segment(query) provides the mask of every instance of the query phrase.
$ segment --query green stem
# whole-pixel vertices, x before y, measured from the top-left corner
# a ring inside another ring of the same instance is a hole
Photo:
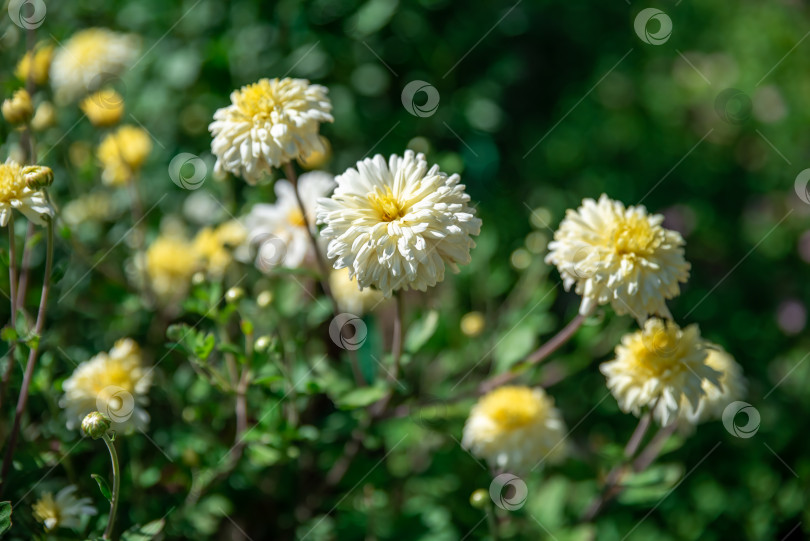
[[[118,458],[113,441],[108,434],[104,434],[103,439],[109,451],[111,459],[113,472],[113,481],[112,494],[110,502],[110,513],[107,526],[103,535],[103,539],[111,539],[118,507],[120,486],[120,468]]]

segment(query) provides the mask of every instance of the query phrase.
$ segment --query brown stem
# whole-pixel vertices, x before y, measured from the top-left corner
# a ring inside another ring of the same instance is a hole
[[[579,314],[568,323],[568,324],[549,340],[532,353],[519,365],[520,369],[495,376],[488,379],[481,384],[478,389],[478,394],[484,394],[519,377],[528,367],[538,364],[548,357],[573,337],[576,332],[583,324],[590,314],[586,315]]]
[[[11,327],[16,329],[17,286],[16,245],[13,214],[11,214],[7,224],[9,236],[9,279],[10,319]],[[9,349],[7,354],[9,357],[8,364],[3,374],[2,383],[0,386],[0,407],[5,399],[13,369],[14,359],[14,350],[16,346],[16,340],[9,345]]]
[[[29,221],[26,233],[21,266],[21,274],[19,280],[17,299],[17,307],[19,308],[24,307],[30,273],[30,266],[31,250],[29,250],[29,242],[35,231],[35,227],[33,223]]]
[[[20,430],[21,420],[27,406],[28,394],[39,351],[39,346],[44,325],[50,287],[50,283],[53,261],[54,235],[53,228],[53,221],[49,220],[47,226],[47,239],[46,260],[41,297],[34,333],[38,336],[36,344],[30,350],[15,413],[14,423],[8,439],[8,444],[0,475],[0,496],[4,489]]]
[[[673,422],[671,424],[661,428],[658,431],[653,437],[645,449],[641,452],[633,463],[632,467],[635,472],[640,472],[647,468],[658,456],[664,444],[677,428],[677,423]]]
[[[641,418],[637,426],[627,444],[624,450],[624,454],[626,458],[631,459],[637,451],[650,426],[652,415],[648,410]]]

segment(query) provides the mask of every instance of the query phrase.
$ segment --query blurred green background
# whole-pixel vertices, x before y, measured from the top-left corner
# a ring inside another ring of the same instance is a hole
[[[146,209],[160,201],[148,220],[153,235],[167,215],[192,223],[200,193],[181,190],[168,178],[167,165],[180,151],[200,155],[213,171],[207,125],[233,89],[263,77],[299,76],[329,87],[336,122],[321,129],[335,152],[324,168],[338,174],[365,155],[419,149],[446,171],[460,173],[485,224],[471,265],[438,289],[409,297],[413,321],[433,307],[440,308],[439,328],[405,372],[409,388],[422,397],[448,397],[479,382],[490,368],[505,369],[575,314],[579,299],[562,291],[556,271],[543,265],[545,245],[567,209],[603,192],[627,204],[642,203],[685,236],[693,276],[669,307],[679,324],[698,323],[705,337],[724,346],[742,365],[751,385],[747,399],[761,413],[761,429],[750,439],[734,438],[717,422],[704,425],[689,439],[676,438],[648,486],[630,492],[592,525],[578,525],[577,516],[636,424],[634,418],[620,413],[597,368],[634,322],[609,314],[585,328],[552,362],[523,381],[546,382],[573,433],[574,457],[562,466],[528,478],[528,501],[502,529],[504,539],[632,539],[801,539],[807,537],[810,464],[804,439],[810,409],[806,303],[810,293],[810,207],[806,189],[793,181],[810,162],[808,38],[810,8],[803,2],[566,2],[534,1],[470,3],[445,0],[187,1],[51,2],[37,40],[63,41],[80,28],[100,26],[141,35],[144,56],[118,86],[127,103],[126,122],[143,124],[157,141],[141,180]],[[473,489],[489,486],[491,477],[458,444],[469,401],[420,417],[389,421],[378,426],[344,480],[310,515],[300,509],[352,430],[352,417],[321,408],[312,450],[289,451],[298,435],[272,434],[264,455],[257,451],[223,484],[192,508],[184,508],[190,465],[220,452],[194,422],[227,432],[230,410],[207,405],[211,391],[195,389],[192,372],[179,355],[164,361],[151,396],[152,442],[137,434],[122,444],[126,463],[124,525],[168,516],[168,538],[269,539],[487,539],[483,513],[468,504]],[[44,472],[78,436],[66,434],[52,388],[73,370],[65,355],[83,360],[125,334],[139,339],[154,360],[165,355],[162,333],[132,295],[91,268],[62,241],[57,269],[63,276],[50,311],[46,349],[30,410],[51,412],[37,432],[53,446],[45,459],[30,450],[25,459]],[[98,188],[98,169],[91,155],[98,135],[74,107],[59,110],[58,126],[39,136],[40,153],[57,174],[56,201],[61,204]],[[112,195],[119,218],[105,225],[81,224],[73,234],[95,254],[101,254],[128,230],[126,193]],[[220,182],[209,176],[203,188],[225,202],[235,215],[272,196],[272,186],[248,187],[238,179]],[[646,6],[662,9],[673,23],[671,38],[658,45],[645,43],[634,31],[634,18]],[[20,29],[4,21],[2,86],[6,95],[19,85],[12,68],[25,49]],[[416,117],[403,106],[403,88],[415,79],[431,84],[441,98],[434,113]],[[487,332],[470,340],[457,329],[460,317],[471,309],[486,313]],[[97,448],[85,442],[64,464],[92,459],[102,472],[107,460]],[[110,260],[121,276],[127,246],[118,246]],[[95,489],[88,477],[68,471],[89,494]],[[483,361],[457,389],[453,387],[479,360]]]

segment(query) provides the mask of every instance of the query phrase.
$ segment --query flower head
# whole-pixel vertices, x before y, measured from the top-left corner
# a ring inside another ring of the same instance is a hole
[[[146,277],[149,281],[148,285],[161,304],[170,305],[182,299],[186,295],[193,275],[202,268],[203,261],[198,251],[193,244],[179,237],[167,235],[161,235],[148,248],[144,257],[136,260],[137,271],[145,269]],[[144,272],[135,272],[135,278],[140,279]]]
[[[526,472],[542,462],[558,462],[566,455],[564,440],[567,431],[559,410],[554,407],[553,400],[542,389],[517,386],[505,386],[496,389],[481,398],[471,411],[464,428],[462,445],[475,455],[488,461],[492,467],[501,468],[511,472]]]
[[[50,67],[54,49],[53,45],[40,45],[36,46],[33,52],[26,52],[17,65],[15,73],[18,79],[23,81],[27,81],[30,73],[33,82],[38,86],[46,83],[48,79],[48,74]]]
[[[372,288],[360,289],[356,280],[351,278],[347,269],[334,270],[330,273],[329,280],[330,289],[333,296],[342,310],[355,315],[361,315],[373,309],[383,301],[384,297],[380,292]]]
[[[119,76],[135,59],[139,51],[140,43],[138,36],[121,34],[102,28],[91,28],[77,32],[60,47],[55,54],[50,69],[51,83],[60,101],[72,101],[89,92],[96,90],[107,79]]]
[[[624,336],[615,350],[616,359],[601,364],[600,371],[607,377],[607,386],[617,400],[622,411],[638,416],[644,406],[652,408],[655,419],[663,426],[674,420],[685,405],[693,409],[697,408],[699,401],[707,394],[701,384],[705,380],[719,386],[719,373],[707,364],[707,351],[696,324],[682,329],[671,321],[652,318],[646,321],[642,330]]]
[[[103,167],[102,179],[106,185],[123,185],[133,179],[142,166],[152,149],[152,142],[150,137],[144,129],[128,125],[124,125],[105,137],[101,142],[98,149],[97,156]]]
[[[435,165],[429,169],[424,155],[407,150],[403,158],[393,154],[387,162],[381,155],[363,161],[336,178],[338,186],[331,198],[318,200],[318,223],[327,224],[320,234],[329,241],[327,257],[334,260],[335,269],[347,267],[361,288],[373,286],[389,297],[395,289],[425,289],[443,280],[446,266],[457,272],[458,265],[470,262],[470,249],[476,245],[471,236],[480,233],[481,220],[474,216],[474,210],[468,204],[470,199],[457,174],[448,176]]]
[[[58,492],[55,497],[50,492],[46,492],[32,505],[34,518],[43,525],[46,531],[51,531],[57,528],[64,528],[77,529],[81,527],[81,517],[88,515],[95,515],[98,511],[91,505],[92,501],[89,497],[77,498],[74,494],[78,488],[74,485],[69,485]]]
[[[95,127],[108,127],[117,124],[120,120],[124,111],[124,101],[122,96],[113,89],[107,88],[94,93],[83,99],[80,104],[81,109]]]
[[[236,220],[232,220],[217,227],[205,227],[198,232],[193,243],[193,247],[202,261],[205,268],[210,276],[221,277],[233,259],[232,250],[242,244],[246,239],[247,233],[243,226]]]
[[[680,234],[662,227],[663,215],[649,215],[643,206],[625,208],[621,202],[613,201],[603,194],[598,202],[587,198],[577,211],[569,210],[550,244],[546,262],[557,265],[567,291],[575,284],[575,292],[583,297],[579,312],[586,315],[597,305],[610,303],[617,314],[631,314],[641,323],[649,315],[671,317],[665,301],[680,294],[679,282],[688,280],[690,265],[684,259],[684,241]]]
[[[85,416],[90,412],[99,411],[109,418],[114,430],[146,429],[150,418],[144,407],[148,402],[147,394],[152,380],[151,371],[143,366],[141,352],[137,343],[129,338],[118,340],[109,353],[103,352],[80,364],[63,384],[64,394],[59,404],[66,409],[68,428],[73,428],[84,420]]]
[[[43,226],[46,220],[53,216],[53,211],[42,191],[33,188],[29,185],[26,173],[30,168],[24,168],[12,160],[7,160],[5,164],[0,164],[0,226],[6,226],[11,216],[12,209],[16,209],[23,213],[30,221]]]
[[[260,270],[267,272],[278,266],[292,268],[313,267],[317,261],[307,225],[314,224],[316,203],[320,197],[329,196],[335,185],[332,175],[319,171],[302,174],[298,180],[298,189],[306,214],[302,213],[295,194],[295,187],[287,180],[280,180],[275,183],[276,202],[272,204],[256,204],[244,219],[244,223],[247,230],[249,243],[257,248],[255,263]]]
[[[2,104],[2,114],[6,121],[13,125],[17,125],[27,123],[31,118],[34,112],[33,107],[29,93],[24,89],[19,89],[14,92],[11,98],[4,100]]]
[[[745,395],[747,390],[747,383],[740,366],[731,355],[716,344],[706,343],[705,348],[707,353],[706,364],[720,374],[717,386],[713,380],[705,379],[700,383],[704,393],[696,408],[688,408],[683,404],[682,411],[679,416],[679,420],[692,425],[709,420],[721,418],[724,410],[731,402],[742,399]]]
[[[263,79],[231,93],[231,105],[217,110],[209,129],[213,137],[212,152],[217,158],[214,171],[220,175],[227,171],[242,177],[249,183],[253,184],[261,177],[262,173],[299,158],[306,159],[313,152],[327,152],[318,134],[321,122],[334,122],[330,113],[332,106],[325,87],[300,79],[279,79]]]

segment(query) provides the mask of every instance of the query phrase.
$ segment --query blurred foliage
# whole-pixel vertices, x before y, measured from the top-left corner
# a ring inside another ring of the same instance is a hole
[[[213,171],[207,125],[233,89],[263,77],[300,76],[329,87],[336,121],[322,130],[335,152],[325,168],[337,174],[365,155],[416,148],[449,172],[460,172],[485,224],[471,264],[433,291],[406,295],[409,324],[422,326],[406,358],[400,402],[428,403],[407,417],[376,422],[362,442],[362,449],[337,487],[324,487],[323,479],[381,388],[353,389],[344,366],[318,362],[326,352],[311,336],[324,334],[329,315],[287,278],[263,278],[254,270],[241,285],[250,293],[238,310],[262,334],[275,336],[267,358],[241,359],[257,367],[249,393],[250,426],[245,455],[226,479],[215,478],[233,442],[232,398],[195,372],[208,356],[233,352],[214,333],[239,321],[220,304],[221,285],[197,285],[166,341],[167,318],[144,310],[126,278],[130,226],[127,193],[101,186],[94,152],[100,136],[75,107],[58,108],[58,124],[37,137],[39,161],[55,169],[54,201],[62,207],[79,196],[104,191],[111,199],[110,217],[59,230],[55,286],[11,493],[17,538],[41,530],[28,511],[36,493],[70,481],[101,502],[90,474],[108,472],[108,459],[97,445],[66,429],[58,403],[62,382],[79,363],[126,335],[138,340],[157,369],[150,397],[151,430],[117,439],[125,474],[119,530],[165,517],[168,539],[487,539],[486,514],[468,503],[473,490],[490,487],[491,474],[458,445],[470,400],[447,404],[442,400],[470,390],[490,372],[505,370],[576,313],[578,298],[561,290],[557,273],[542,262],[546,244],[567,209],[603,192],[628,204],[643,203],[685,236],[693,276],[670,308],[681,324],[698,322],[704,335],[733,353],[751,382],[748,400],[761,412],[761,430],[751,439],[733,438],[715,421],[670,448],[593,524],[579,525],[579,517],[637,421],[619,412],[597,368],[634,322],[608,314],[593,320],[551,361],[523,380],[546,383],[572,432],[574,456],[561,466],[531,475],[525,508],[498,514],[502,539],[798,539],[808,536],[810,463],[802,435],[810,409],[805,303],[810,297],[810,208],[793,189],[810,149],[810,72],[806,68],[808,6],[793,2],[654,3],[674,21],[671,39],[658,46],[641,42],[632,26],[641,5],[618,2],[496,2],[473,4],[440,0],[381,0],[114,2],[51,2],[36,39],[61,43],[80,27],[101,26],[142,35],[144,55],[116,86],[126,100],[125,121],[145,126],[157,142],[140,181],[150,240],[174,218],[190,230],[243,213],[255,202],[273,200],[271,182],[252,189],[239,180],[217,181],[209,174],[202,189],[191,193],[173,185],[166,170],[173,156],[185,151],[201,156]],[[382,307],[378,317],[366,316],[370,342],[359,352],[367,375],[377,370],[366,354],[385,360],[390,331],[391,307]],[[440,104],[431,116],[414,116],[403,107],[401,91],[412,80],[424,80],[439,90]],[[3,96],[20,86],[12,69],[25,50],[23,33],[3,18]],[[461,334],[458,322],[471,309],[486,314],[486,330],[474,339]],[[4,158],[19,138],[5,123],[0,128]],[[259,309],[251,299],[267,288],[275,293],[271,307]],[[32,266],[41,274],[44,245],[33,249]],[[3,406],[4,437],[14,408]],[[29,288],[28,306],[37,306],[38,287]],[[213,205],[201,194],[210,193],[225,206]],[[104,513],[89,520],[102,530]],[[725,89],[740,90],[733,101]]]

